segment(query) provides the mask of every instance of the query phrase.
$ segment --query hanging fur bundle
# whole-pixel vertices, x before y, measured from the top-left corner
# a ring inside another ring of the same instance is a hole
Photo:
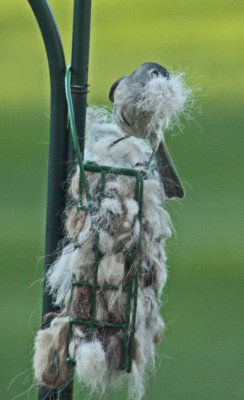
[[[171,234],[170,217],[162,206],[164,198],[164,190],[156,170],[150,170],[144,182],[143,213],[141,228],[141,243],[142,255],[140,267],[134,350],[131,375],[119,369],[121,363],[123,330],[106,327],[96,327],[93,341],[88,340],[88,327],[76,324],[72,326],[72,334],[68,349],[69,355],[77,361],[74,368],[80,382],[86,385],[93,391],[99,390],[103,393],[117,378],[128,376],[130,380],[129,397],[138,400],[142,398],[144,391],[144,381],[146,368],[154,363],[155,343],[161,342],[164,326],[160,313],[158,301],[167,276],[164,244]],[[72,303],[70,300],[72,277],[74,273],[76,280],[93,282],[95,234],[88,211],[77,209],[77,204],[79,185],[79,168],[77,168],[70,185],[70,203],[66,210],[66,233],[68,244],[64,247],[61,255],[51,267],[48,274],[48,288],[61,312],[50,315],[52,321],[49,328],[39,331],[36,337],[34,361],[35,376],[39,384],[58,389],[66,385],[72,377],[73,367],[66,363],[67,349],[67,335],[71,310],[73,317],[80,320],[89,320],[91,309],[92,287],[82,286],[75,286]],[[116,249],[133,248],[137,245],[140,233],[140,226],[138,216],[138,203],[134,200],[135,178],[121,175],[107,174],[105,180],[105,187],[100,207],[92,217],[99,232],[99,244],[102,256],[99,262],[97,282],[99,286],[108,285],[118,286],[120,289],[97,290],[95,320],[123,324],[125,317],[126,294],[122,289],[122,284],[135,269],[134,263],[129,271],[128,255]],[[98,164],[118,167],[135,168],[136,164],[142,165],[148,160],[149,148],[139,140],[132,138],[122,141],[115,146],[108,146],[123,134],[118,127],[110,121],[107,113],[97,108],[91,108],[88,113],[86,147],[85,158]],[[88,172],[86,174],[93,205],[98,205],[99,196],[100,174]]]

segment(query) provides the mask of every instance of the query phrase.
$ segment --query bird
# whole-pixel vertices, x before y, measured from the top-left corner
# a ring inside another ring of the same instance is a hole
[[[187,96],[187,92],[184,87],[180,85],[178,80],[171,76],[167,69],[159,64],[152,62],[146,62],[141,65],[141,67],[129,75],[124,76],[113,83],[109,93],[109,98],[113,103],[113,113],[115,121],[125,135],[113,142],[111,146],[115,145],[120,141],[132,136],[149,140],[152,150],[152,154],[146,165],[148,169],[155,155],[157,166],[161,180],[164,186],[165,195],[169,198],[184,198],[184,190],[166,145],[163,133],[163,130],[168,127],[172,119],[176,117],[184,108]]]

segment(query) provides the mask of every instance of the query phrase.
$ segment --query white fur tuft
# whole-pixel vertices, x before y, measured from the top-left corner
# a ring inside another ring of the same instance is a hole
[[[98,283],[101,285],[109,284],[110,285],[117,286],[122,283],[124,276],[124,257],[122,253],[117,253],[119,254],[109,254],[104,256],[100,262],[99,266],[98,275]]]
[[[99,340],[94,342],[86,343],[82,343],[77,347],[75,355],[76,361],[76,370],[77,376],[79,381],[89,386],[95,390],[100,386],[104,386],[105,382],[107,369],[106,358],[105,353]]]
[[[154,79],[152,79],[146,84],[139,101],[137,107],[143,111],[153,113],[149,123],[154,125],[158,124],[162,130],[174,126],[182,113],[189,109],[188,104],[191,104],[192,90],[186,86],[183,72],[178,74],[173,74],[169,80],[163,77]],[[149,133],[151,128],[149,125],[148,129]]]

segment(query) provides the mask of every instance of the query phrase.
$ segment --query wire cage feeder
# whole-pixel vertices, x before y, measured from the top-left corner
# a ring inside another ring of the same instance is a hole
[[[73,274],[70,302],[70,310],[72,310],[72,306],[74,291],[76,286],[90,287],[92,295],[91,300],[90,319],[82,320],[73,318],[72,311],[70,312],[67,345],[67,357],[66,361],[69,363],[75,363],[75,359],[70,357],[68,348],[72,337],[72,328],[75,324],[87,326],[89,331],[88,337],[91,342],[93,339],[95,329],[107,327],[114,329],[123,329],[123,334],[122,358],[119,369],[126,369],[128,373],[131,371],[134,347],[137,303],[139,275],[140,271],[141,249],[140,234],[137,244],[130,248],[119,248],[114,251],[118,253],[123,252],[128,260],[128,273],[121,286],[103,285],[98,285],[97,280],[99,262],[103,254],[102,253],[99,246],[99,232],[93,220],[93,214],[98,211],[102,201],[105,185],[105,178],[107,174],[122,175],[129,176],[135,179],[135,185],[134,198],[138,204],[138,219],[141,226],[143,202],[143,183],[146,176],[143,172],[134,169],[110,167],[89,163],[83,164],[78,141],[75,123],[70,86],[70,75],[71,67],[66,68],[65,83],[66,95],[69,113],[69,118],[72,136],[80,173],[79,176],[79,187],[77,205],[77,210],[86,210],[90,216],[92,225],[95,235],[95,242],[94,246],[95,258],[93,273],[93,281],[78,281]],[[107,321],[95,321],[96,298],[97,290],[117,290],[121,289],[126,293],[126,301],[124,323],[120,324]],[[85,171],[100,174],[99,194],[97,205],[94,206],[90,194]],[[84,192],[86,202],[82,201],[82,192]],[[132,306],[132,314],[130,312]]]

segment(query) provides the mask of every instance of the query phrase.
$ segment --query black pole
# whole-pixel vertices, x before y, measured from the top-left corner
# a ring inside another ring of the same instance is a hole
[[[88,74],[89,52],[90,30],[91,8],[91,0],[74,0],[73,23],[72,53],[71,68],[71,88],[74,111],[76,126],[81,153],[83,158],[84,151],[86,111],[88,87]],[[70,133],[69,137],[68,152],[68,160],[69,160],[67,173],[69,177],[73,169],[75,158],[74,148],[72,138]]]
[[[72,53],[71,70],[71,88],[75,119],[80,148],[82,156],[84,152],[85,128],[85,121],[88,89],[88,74],[89,52],[90,29],[91,9],[91,0],[74,0],[73,25]]]
[[[91,0],[74,0],[73,21],[72,55],[71,66],[71,89],[75,120],[80,150],[83,158],[85,142],[85,131],[86,113],[88,86],[89,43],[90,41],[90,30],[91,8]],[[68,168],[67,173],[69,176],[73,166],[74,154],[74,148],[71,134],[69,135],[68,152]],[[58,393],[58,400],[72,400],[73,382],[71,382],[66,388]]]

